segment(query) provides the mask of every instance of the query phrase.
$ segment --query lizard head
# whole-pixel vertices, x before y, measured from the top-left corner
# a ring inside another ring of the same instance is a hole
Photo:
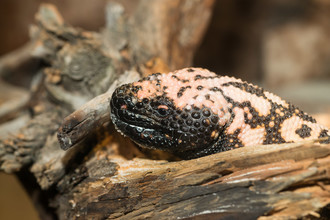
[[[151,75],[133,83],[123,85],[116,89],[112,96],[110,103],[111,109],[111,118],[116,127],[120,132],[129,137],[140,146],[155,149],[165,150],[179,155],[187,151],[197,151],[210,148],[218,139],[221,134],[223,127],[219,122],[219,116],[206,106],[198,104],[196,99],[189,100],[181,99],[179,105],[178,100],[183,92],[183,84],[189,87],[189,80],[178,83],[177,74],[172,73],[164,74],[157,73]]]

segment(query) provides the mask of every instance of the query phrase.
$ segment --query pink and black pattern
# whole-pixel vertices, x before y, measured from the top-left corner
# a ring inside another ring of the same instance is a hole
[[[111,100],[111,118],[118,130],[143,147],[165,150],[186,159],[198,157],[232,149],[251,145],[295,142],[326,137],[326,143],[330,143],[330,133],[328,128],[317,123],[313,118],[279,97],[256,86],[228,76],[219,76],[205,69],[197,68],[188,68],[165,74],[153,74],[136,82],[124,85],[116,89]]]

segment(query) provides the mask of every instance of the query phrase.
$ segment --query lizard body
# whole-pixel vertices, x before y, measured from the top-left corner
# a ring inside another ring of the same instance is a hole
[[[330,143],[330,132],[328,128],[319,124],[310,116],[279,97],[256,86],[235,78],[226,76],[219,76],[205,69],[197,68],[188,68],[164,74],[156,73],[130,84],[123,85],[116,89],[110,102],[112,120],[118,130],[129,137],[138,144],[144,147],[168,151],[185,159],[195,158],[240,147],[252,145],[296,142],[326,137],[325,143]]]

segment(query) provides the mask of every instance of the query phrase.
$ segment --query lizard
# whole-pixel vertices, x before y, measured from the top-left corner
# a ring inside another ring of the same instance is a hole
[[[330,132],[328,128],[317,123],[315,119],[288,102],[262,88],[233,77],[218,75],[206,69],[198,68],[185,68],[180,70],[167,73],[155,73],[135,82],[118,87],[114,92],[110,101],[111,119],[118,131],[130,138],[139,145],[151,149],[158,149],[169,152],[183,159],[191,159],[246,146],[288,143],[323,138],[321,143],[330,143]]]

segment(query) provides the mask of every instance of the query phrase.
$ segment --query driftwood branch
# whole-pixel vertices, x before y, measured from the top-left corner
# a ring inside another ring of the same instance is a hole
[[[204,33],[211,15],[213,0],[167,0],[155,1],[141,0],[134,2],[134,7],[129,8],[129,0],[123,4],[110,1],[106,8],[106,27],[99,33],[84,31],[67,25],[53,5],[42,5],[36,17],[36,24],[31,31],[31,43],[17,55],[0,60],[0,75],[5,76],[8,69],[14,73],[17,69],[12,59],[20,61],[35,60],[37,65],[27,70],[33,78],[31,88],[27,96],[20,96],[28,90],[15,94],[15,86],[8,89],[14,98],[8,99],[0,110],[0,127],[9,132],[0,141],[0,164],[3,171],[16,174],[30,193],[40,197],[33,196],[40,215],[45,218],[74,219],[102,219],[107,218],[136,219],[149,218],[153,219],[202,218],[220,219],[245,217],[245,219],[272,219],[276,217],[284,219],[327,216],[327,206],[330,202],[330,145],[319,145],[311,142],[291,144],[247,147],[188,161],[166,161],[163,154],[141,152],[131,141],[116,132],[109,119],[109,98],[118,85],[136,80],[145,75],[155,72],[165,72],[191,65],[193,55]],[[15,129],[9,123],[20,119],[21,125]]]
[[[262,219],[280,217],[284,219],[299,218],[309,216],[321,216],[316,212],[330,202],[329,180],[330,145],[315,145],[311,143],[275,145],[248,147],[193,160],[172,162],[142,159],[127,160],[116,156],[109,156],[108,151],[116,144],[110,143],[98,152],[98,159],[91,158],[85,163],[87,168],[82,171],[92,179],[86,179],[72,189],[66,196],[65,203],[61,204],[62,218],[74,218],[73,214],[86,217],[131,219],[156,218],[184,218],[197,216],[205,218],[214,218],[219,219],[229,217],[238,218],[244,213],[247,219],[255,219],[263,215]],[[94,163],[103,164],[95,170]]]
[[[114,92],[115,88],[122,84],[132,82],[138,80],[140,76],[136,71],[130,71],[124,73],[118,80],[114,82],[107,92],[101,95],[96,97],[65,118],[61,126],[58,131],[58,139],[62,149],[66,150],[83,140],[87,134],[98,129],[100,126],[108,124],[111,120],[110,121],[110,116],[109,101],[113,92]]]

